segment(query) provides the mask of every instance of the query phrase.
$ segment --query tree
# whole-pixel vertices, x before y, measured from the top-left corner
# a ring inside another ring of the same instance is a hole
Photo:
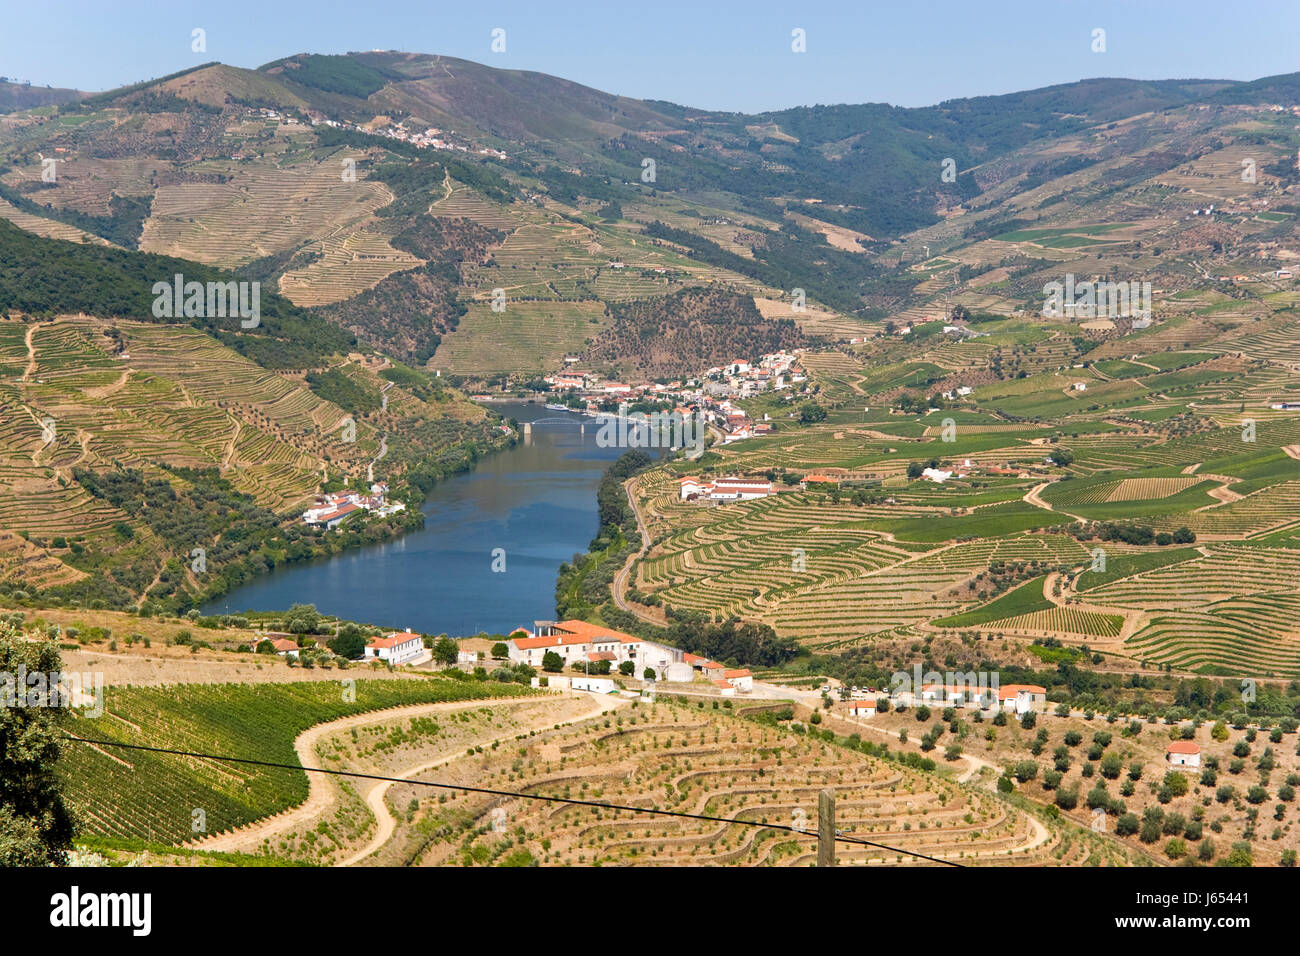
[[[553,651],[546,651],[543,657],[542,666],[544,671],[551,673],[557,673],[561,671],[563,667],[563,660],[557,652]]]
[[[1232,845],[1229,855],[1217,865],[1228,867],[1253,867],[1253,851],[1250,844],[1244,841],[1236,841]]]
[[[826,420],[827,412],[825,408],[815,403],[809,402],[800,406],[799,413],[799,419],[801,423],[808,424],[821,422]]]
[[[657,679],[656,671],[652,668],[646,667],[643,673],[643,679],[652,681]]]
[[[432,650],[434,659],[437,663],[445,665],[456,664],[458,657],[458,645],[456,641],[448,637],[441,637],[435,643]]]
[[[1178,771],[1172,770],[1167,772],[1163,781],[1163,788],[1175,797],[1183,796],[1189,791],[1189,783],[1186,775]]]
[[[509,653],[509,649],[507,644],[503,642],[497,642],[493,644],[490,652],[493,659],[503,659],[508,657]]]
[[[619,672],[624,676],[633,676],[635,669],[635,665],[633,661],[629,660],[624,660],[619,665]]]
[[[1118,753],[1112,751],[1106,754],[1102,759],[1100,763],[1100,771],[1103,777],[1110,779],[1117,779],[1121,773],[1123,763],[1122,759]]]
[[[321,625],[321,617],[314,604],[302,604],[294,603],[285,616],[285,625],[290,633],[299,634],[311,634],[319,632]]]
[[[338,634],[327,642],[327,646],[334,654],[353,660],[361,658],[364,654],[366,644],[366,640],[359,627],[353,624],[348,624],[341,628]]]
[[[1109,809],[1111,802],[1111,798],[1103,783],[1098,782],[1087,795],[1085,802],[1089,809],[1094,809],[1098,808]]]
[[[67,715],[66,707],[48,706],[49,701],[29,701],[30,687],[20,687],[8,677],[24,669],[28,675],[61,671],[61,660],[56,643],[26,640],[9,624],[0,630],[0,673],[7,678],[0,686],[4,706],[0,706],[0,867],[66,865],[74,831],[74,820],[63,799],[61,776],[56,769],[61,747],[61,724]]]

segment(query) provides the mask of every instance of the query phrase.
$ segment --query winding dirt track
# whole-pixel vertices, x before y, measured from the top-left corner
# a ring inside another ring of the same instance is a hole
[[[259,820],[237,829],[216,834],[187,844],[192,849],[219,852],[255,852],[263,840],[311,820],[334,803],[334,791],[325,774],[309,773],[309,795],[303,803],[273,816]],[[303,767],[316,766],[315,746],[325,736],[355,727],[479,707],[493,703],[537,699],[530,697],[497,698],[405,706],[359,714],[316,725],[307,729],[295,741],[295,751]],[[512,730],[509,736],[513,737],[517,730]]]
[[[629,479],[624,485],[625,494],[636,519],[642,543],[640,549],[628,558],[624,566],[616,573],[611,586],[611,594],[616,605],[621,609],[633,614],[640,619],[660,627],[666,622],[650,615],[626,599],[625,594],[630,575],[636,561],[643,557],[649,550],[651,540],[647,526],[635,495],[631,486],[635,479]]]
[[[233,852],[256,853],[264,841],[310,822],[331,809],[337,798],[326,774],[309,773],[309,794],[304,802],[293,808],[238,829],[217,834],[187,844],[190,848],[212,852]],[[310,727],[295,740],[295,751],[303,767],[317,766],[315,747],[326,736],[360,726],[477,708],[494,704],[541,700],[545,698],[526,696],[405,706],[350,716]],[[378,824],[376,832],[363,848],[336,865],[354,865],[374,853],[392,836],[396,824],[384,800],[392,783],[378,781],[366,795],[366,802]],[[564,725],[587,720],[627,704],[626,698],[581,694],[590,698],[590,706],[578,714],[559,722]],[[495,737],[480,741],[485,748],[495,740],[512,740],[521,733],[551,729],[557,722],[555,713],[540,713],[532,722],[512,726]],[[425,771],[460,758],[464,752],[457,751],[432,761],[425,761],[390,776],[409,779]]]
[[[383,846],[391,837],[395,828],[395,821],[385,801],[386,794],[393,784],[389,781],[382,781],[375,784],[366,796],[367,805],[379,824],[376,832],[363,848],[336,865],[343,866],[352,866],[364,860]],[[592,695],[591,707],[581,714],[571,717],[561,724],[570,724],[593,718],[630,702],[624,698]],[[445,756],[410,767],[393,776],[406,780],[439,766],[462,758],[465,754],[459,750]],[[550,729],[555,723],[554,715],[542,715],[530,725],[513,727],[491,740],[513,740],[520,734],[532,730]],[[483,746],[488,747],[491,741],[485,739]]]

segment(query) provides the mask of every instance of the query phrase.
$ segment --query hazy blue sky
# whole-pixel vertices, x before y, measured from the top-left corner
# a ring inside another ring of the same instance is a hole
[[[548,72],[614,93],[667,100],[704,108],[755,111],[816,103],[882,102],[915,107],[955,97],[1015,91],[1096,76],[1247,79],[1300,70],[1300,0],[1000,0],[877,2],[617,0],[599,2],[343,2],[80,0],[7,1],[0,22],[0,73],[35,83],[100,90],[162,75],[211,59],[249,68],[298,51],[333,53],[376,48],[447,54],[497,66]],[[492,54],[490,33],[495,26],[506,29],[506,53]],[[191,52],[191,30],[206,29],[207,53]],[[806,30],[807,53],[791,52],[791,30]],[[1091,52],[1093,29],[1106,30],[1106,53]]]

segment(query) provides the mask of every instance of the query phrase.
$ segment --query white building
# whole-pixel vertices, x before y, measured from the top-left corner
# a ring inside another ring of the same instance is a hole
[[[1046,705],[1046,688],[1036,685],[1017,685],[1013,684],[997,688],[997,700],[1004,710],[1020,715],[1032,711],[1042,711]]]
[[[424,652],[423,640],[420,635],[411,633],[409,629],[404,632],[394,632],[385,637],[376,639],[367,644],[365,650],[365,660],[379,660],[396,665],[408,663],[420,657]]]
[[[729,501],[746,500],[765,497],[774,493],[773,483],[763,479],[752,479],[736,477],[724,477],[705,481],[692,477],[679,479],[681,500],[700,499],[714,501]]]
[[[546,654],[551,651],[559,655],[566,669],[579,662],[609,660],[612,671],[618,671],[620,663],[631,662],[634,676],[640,679],[647,668],[654,670],[657,675],[673,681],[685,673],[670,666],[683,660],[683,652],[679,649],[577,620],[559,622],[536,622],[536,634],[520,631],[506,641],[511,661],[541,668]]]
[[[1200,766],[1201,761],[1199,745],[1192,741],[1184,741],[1180,740],[1169,743],[1166,750],[1166,759],[1170,765],[1184,767],[1195,768]]]
[[[748,669],[742,668],[740,669],[729,669],[724,671],[723,679],[741,693],[753,691],[753,679],[752,674]]]
[[[848,714],[852,717],[871,717],[875,716],[877,709],[877,703],[873,700],[869,701],[865,700],[855,700],[848,703]]]
[[[615,692],[617,688],[613,680],[609,678],[597,677],[590,677],[578,675],[570,679],[569,683],[571,690],[580,690],[595,693],[610,694]]]

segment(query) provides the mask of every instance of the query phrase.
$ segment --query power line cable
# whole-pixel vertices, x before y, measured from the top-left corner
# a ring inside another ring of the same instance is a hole
[[[214,760],[279,769],[320,773],[330,775],[475,793],[497,796],[632,812],[785,831],[805,835],[812,835],[791,825],[768,823],[684,812],[617,804],[601,801],[585,800],[447,783],[386,776],[353,771],[295,765],[249,758],[243,758],[81,737],[64,733],[65,739],[94,746],[104,746],[162,754]],[[837,830],[835,837],[837,841],[872,847],[944,865],[963,867],[961,863],[848,835]]]

